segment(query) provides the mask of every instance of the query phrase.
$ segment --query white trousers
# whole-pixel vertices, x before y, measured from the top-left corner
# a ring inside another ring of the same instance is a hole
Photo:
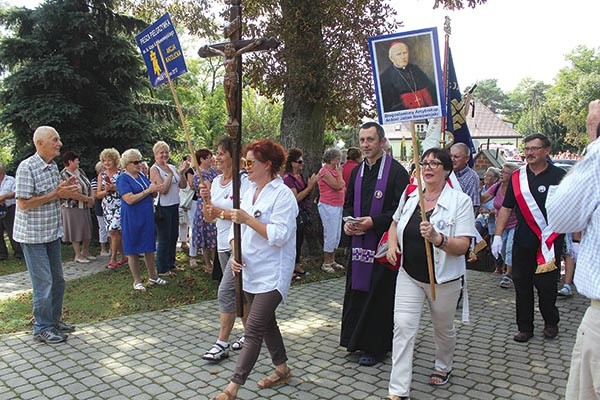
[[[432,301],[430,285],[412,279],[402,267],[398,273],[396,287],[394,313],[394,329],[392,359],[392,368],[389,385],[389,394],[397,396],[409,396],[412,373],[414,346],[425,299],[429,305],[434,330],[435,354],[435,369],[441,372],[451,372],[456,341],[456,330],[454,324],[454,317],[461,289],[461,283],[460,279],[442,284],[435,284],[436,301]]]
[[[329,253],[333,253],[338,246],[341,238],[341,231],[343,207],[341,206],[334,206],[322,203],[318,203],[318,208],[322,222],[324,239],[323,251]]]
[[[98,222],[99,232],[99,243],[108,243],[108,236],[106,228],[106,223],[103,216],[96,216]]]
[[[600,400],[600,301],[592,301],[592,306],[588,308],[578,329],[576,342],[573,349],[571,363],[570,372],[566,389],[565,400]]]

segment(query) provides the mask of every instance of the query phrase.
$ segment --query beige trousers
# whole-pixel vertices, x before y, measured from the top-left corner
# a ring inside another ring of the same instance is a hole
[[[576,342],[572,352],[571,366],[566,391],[566,400],[600,400],[600,301],[596,300],[592,300],[592,304],[587,310],[578,329]]]

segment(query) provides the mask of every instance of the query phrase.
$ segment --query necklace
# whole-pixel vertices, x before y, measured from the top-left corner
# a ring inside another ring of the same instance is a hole
[[[424,196],[424,199],[427,201],[433,201],[439,198],[440,194],[435,195],[437,196],[431,197]]]

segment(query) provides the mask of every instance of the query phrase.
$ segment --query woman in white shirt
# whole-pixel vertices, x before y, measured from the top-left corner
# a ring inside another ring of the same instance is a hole
[[[189,162],[184,160],[178,171],[174,165],[168,163],[170,154],[168,144],[163,141],[158,141],[153,147],[155,162],[150,169],[150,181],[162,187],[155,202],[156,207],[160,209],[161,220],[156,222],[157,238],[156,267],[160,276],[173,276],[175,267],[175,256],[177,241],[179,233],[179,189],[187,187],[187,181],[184,174],[189,167]]]
[[[217,340],[209,350],[203,355],[203,359],[214,362],[218,362],[228,357],[230,348],[234,350],[240,350],[243,346],[245,339],[243,335],[230,345],[229,338],[236,319],[236,283],[229,262],[232,252],[229,236],[232,225],[231,218],[231,211],[233,204],[232,164],[233,140],[229,137],[225,137],[218,142],[216,156],[217,167],[223,173],[214,178],[211,183],[204,182],[200,187],[200,195],[204,203],[204,217],[210,220],[216,220],[217,241],[217,252],[223,275],[218,290],[218,299],[220,314],[220,328]],[[240,178],[240,194],[244,193],[250,185],[245,173]],[[242,320],[245,325],[248,307],[244,307],[244,316]]]
[[[429,384],[435,386],[445,385],[450,377],[456,341],[456,332],[454,324],[454,316],[461,289],[461,278],[466,272],[465,255],[469,248],[471,238],[475,236],[474,214],[470,197],[458,190],[453,189],[445,182],[453,169],[451,158],[445,150],[433,148],[426,151],[421,158],[421,174],[425,189],[423,195],[427,221],[422,223],[418,192],[414,185],[409,185],[403,195],[388,232],[389,246],[387,258],[392,265],[396,265],[397,258],[401,257],[400,268],[397,278],[394,311],[394,330],[391,372],[389,386],[390,400],[408,399],[410,389],[414,345],[425,300],[427,300],[431,311],[436,348],[434,369],[430,377]],[[426,245],[431,247],[433,258],[436,300],[432,301],[426,257]]]
[[[295,251],[296,219],[298,212],[297,202],[293,193],[284,183],[278,174],[285,160],[285,153],[282,146],[269,140],[260,140],[248,145],[246,157],[246,167],[248,171],[248,178],[252,183],[251,188],[241,195],[240,210],[231,210],[231,221],[242,225],[242,264],[230,259],[231,269],[236,273],[243,272],[243,284],[244,292],[250,306],[249,314],[245,328],[245,341],[236,365],[234,374],[227,388],[213,399],[220,400],[235,400],[240,386],[244,384],[259,356],[263,339],[268,349],[275,368],[274,373],[261,379],[257,384],[261,389],[289,383],[291,379],[291,371],[287,364],[286,350],[276,319],[275,312],[278,306],[287,296],[295,264]]]

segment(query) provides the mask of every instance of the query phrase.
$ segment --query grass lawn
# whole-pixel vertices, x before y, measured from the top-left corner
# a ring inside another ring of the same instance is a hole
[[[205,273],[199,256],[199,268],[195,270],[190,269],[188,256],[182,252],[177,252],[178,265],[187,266],[186,271],[178,273],[176,277],[169,278],[169,285],[148,287],[147,292],[137,292],[132,289],[133,280],[128,267],[124,267],[113,270],[106,270],[96,274],[67,282],[67,286],[63,305],[63,319],[73,324],[94,322],[137,313],[171,308],[216,298],[218,283],[210,278],[209,274]],[[4,334],[31,330],[32,320],[32,294],[24,294],[14,298],[0,302],[0,334]],[[311,273],[300,281],[295,281],[293,285],[301,284],[339,277],[344,273],[328,274],[319,269],[321,261],[320,257],[316,259],[307,259],[302,266]],[[24,263],[11,260],[0,262],[0,275],[27,270]],[[71,245],[63,245],[63,260],[70,260],[74,257]],[[145,267],[141,266],[142,275],[147,279]],[[343,257],[338,257],[338,261],[342,261]]]

